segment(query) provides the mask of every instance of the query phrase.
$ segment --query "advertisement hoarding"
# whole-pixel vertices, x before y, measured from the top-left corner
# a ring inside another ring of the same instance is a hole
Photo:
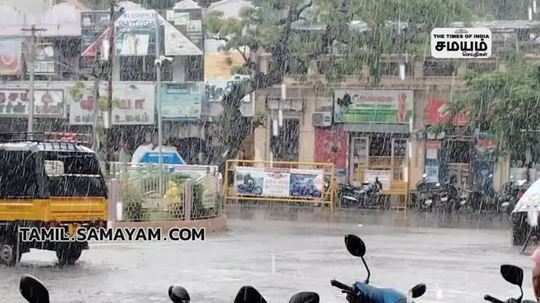
[[[157,19],[155,11],[151,10],[136,10],[132,11],[128,11],[121,15],[115,23],[115,40],[117,55],[122,56],[145,56],[150,54],[154,54],[156,26]],[[152,40],[152,48],[150,48],[151,42]]]
[[[14,38],[0,38],[0,75],[17,75],[21,72],[22,66],[21,56],[22,52],[22,39]]]
[[[113,82],[113,97],[112,120],[113,125],[149,125],[154,124],[155,106],[155,95],[154,84],[150,83],[130,82]],[[75,125],[89,125],[93,124],[94,107],[96,103],[94,99],[94,88],[92,82],[77,82],[83,86],[79,89],[81,93],[76,96],[72,93],[73,86],[67,89],[69,98],[70,112],[70,124]],[[102,126],[105,119],[105,108],[102,103],[98,112],[98,121]],[[107,96],[108,88],[107,84],[103,83],[99,89],[100,94],[102,101]]]
[[[202,82],[186,82],[184,83],[163,83],[161,86],[161,95],[160,93],[162,117],[165,119],[199,119],[201,115],[202,102],[204,91],[204,86]]]
[[[61,89],[36,89],[34,92],[34,116],[41,117],[61,118],[65,117],[64,102],[64,91]],[[28,115],[30,102],[28,89],[17,89],[8,88],[4,89],[0,89],[0,116],[20,117]]]

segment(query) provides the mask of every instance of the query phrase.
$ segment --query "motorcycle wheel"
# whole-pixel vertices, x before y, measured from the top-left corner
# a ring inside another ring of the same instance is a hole
[[[527,218],[526,214],[520,213],[518,213],[513,216],[512,221],[512,244],[515,246],[519,246],[524,244],[526,240],[530,227],[526,219]]]

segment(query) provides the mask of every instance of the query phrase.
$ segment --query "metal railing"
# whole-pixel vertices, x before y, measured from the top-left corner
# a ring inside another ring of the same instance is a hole
[[[159,164],[138,164],[110,162],[110,176],[111,192],[119,193],[111,196],[112,209],[116,214],[114,220],[123,221],[157,221],[192,220],[215,217],[220,215],[223,209],[221,197],[219,193],[221,179],[217,167],[213,166],[179,165],[171,165],[165,164],[161,173]]]

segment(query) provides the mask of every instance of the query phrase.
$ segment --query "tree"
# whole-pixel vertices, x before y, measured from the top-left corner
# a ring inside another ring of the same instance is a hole
[[[491,133],[497,138],[497,154],[510,154],[512,160],[522,166],[526,166],[533,162],[537,162],[540,158],[539,142],[540,118],[540,64],[532,64],[519,57],[512,57],[505,62],[506,68],[491,73],[471,73],[465,77],[466,91],[454,101],[450,103],[449,110],[451,116],[467,110],[470,121],[470,129],[483,131]]]
[[[250,92],[280,83],[287,74],[305,74],[311,62],[319,63],[320,72],[331,81],[338,81],[343,75],[358,73],[363,66],[367,66],[370,72],[372,84],[377,85],[381,74],[381,59],[384,54],[397,53],[425,53],[429,48],[429,33],[433,27],[445,25],[454,20],[468,20],[470,16],[463,0],[356,0],[252,0],[253,7],[242,10],[240,18],[225,18],[221,12],[209,12],[206,29],[211,37],[225,41],[225,49],[238,51],[243,57],[245,62],[244,66],[251,75],[251,79],[233,87],[223,100],[224,113],[220,121],[223,149],[210,158],[213,163],[223,164],[226,158],[235,156],[243,140],[253,129],[251,121],[240,114],[239,108],[241,99]],[[268,70],[263,74],[255,60],[257,52],[266,52],[272,55]],[[399,23],[401,28],[397,30]]]

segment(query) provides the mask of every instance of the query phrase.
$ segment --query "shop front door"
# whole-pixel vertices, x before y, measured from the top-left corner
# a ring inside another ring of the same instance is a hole
[[[350,160],[349,179],[349,183],[356,185],[361,185],[364,179],[363,172],[368,168],[369,158],[369,137],[365,136],[366,137],[352,137],[351,140]]]

